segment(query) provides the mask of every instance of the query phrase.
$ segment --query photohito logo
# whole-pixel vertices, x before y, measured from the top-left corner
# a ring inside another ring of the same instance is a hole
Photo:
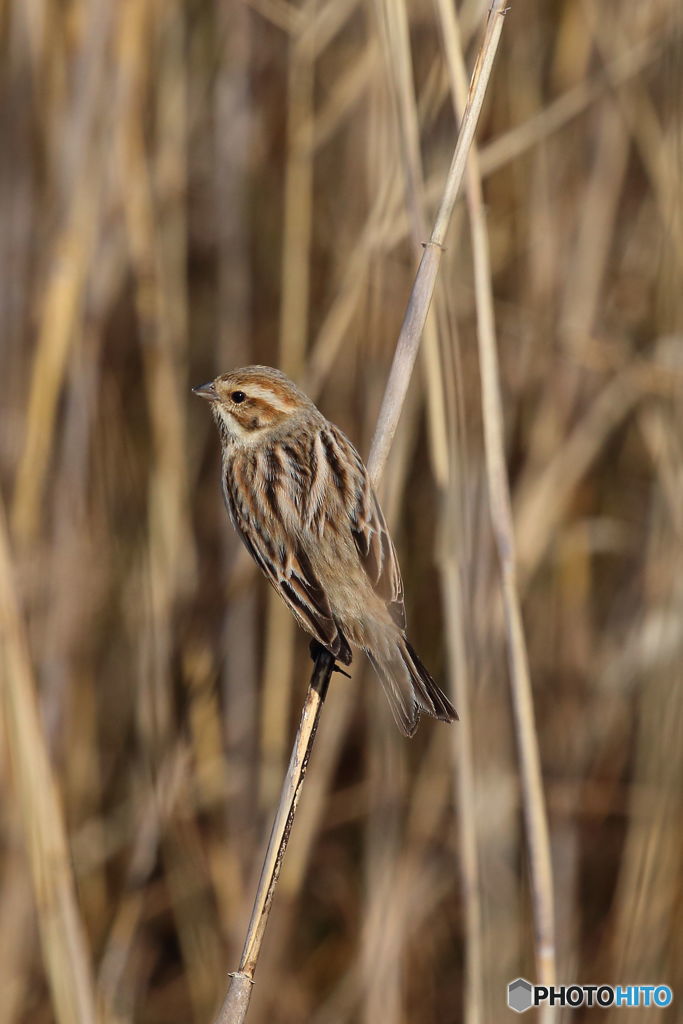
[[[662,1008],[672,1003],[673,995],[671,988],[666,985],[594,985],[544,986],[535,985],[523,978],[518,978],[508,984],[508,992],[507,999],[509,1008],[521,1014],[532,1007],[547,1003],[552,1006],[573,1007],[587,1006],[592,1007],[639,1007]]]

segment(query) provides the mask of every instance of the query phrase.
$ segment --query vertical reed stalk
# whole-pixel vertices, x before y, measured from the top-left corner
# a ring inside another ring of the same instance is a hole
[[[57,1024],[95,1024],[95,1006],[92,971],[85,933],[77,902],[62,808],[51,766],[38,706],[25,627],[18,604],[4,507],[0,501],[0,706],[5,720],[9,756],[23,820],[25,839],[38,913],[41,942]]]
[[[487,477],[492,522],[500,560],[514,716],[531,872],[531,887],[536,940],[536,963],[540,984],[553,985],[555,978],[554,902],[549,836],[526,645],[523,628],[517,580],[514,531],[505,458],[502,401],[496,346],[490,261],[480,175],[474,146],[469,157],[467,177],[467,199],[471,225],[480,362]],[[462,106],[465,90],[465,70],[456,17],[444,0],[439,0],[438,5],[454,99]],[[543,1012],[545,1020],[554,1012],[547,1007]]]

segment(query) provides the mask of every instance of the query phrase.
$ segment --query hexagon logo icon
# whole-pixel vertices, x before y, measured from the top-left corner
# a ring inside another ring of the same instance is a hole
[[[532,1005],[533,1000],[532,997],[533,987],[530,982],[523,978],[519,978],[509,983],[507,1000],[509,1008],[519,1013],[526,1012]]]

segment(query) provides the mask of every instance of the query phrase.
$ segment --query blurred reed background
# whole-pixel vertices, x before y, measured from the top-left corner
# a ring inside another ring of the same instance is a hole
[[[430,0],[28,0],[2,4],[0,195],[0,513],[0,1023],[210,1021],[239,953],[264,843],[310,668],[306,640],[254,569],[228,524],[219,490],[219,445],[210,417],[188,389],[235,365],[265,361],[293,375],[366,454],[422,240],[450,158],[457,125],[452,88],[457,30],[470,68],[486,6]],[[683,998],[683,199],[683,12],[677,0],[513,0],[478,134],[522,598],[552,844],[559,981],[677,984]],[[426,662],[455,695],[463,722],[450,729],[426,719],[414,742],[399,737],[375,679],[357,657],[351,681],[334,677],[260,964],[250,1020],[272,1024],[476,1024],[503,1019],[507,980],[534,973],[529,884],[497,562],[485,483],[473,268],[467,207],[457,206],[422,355],[383,483],[383,498],[404,570],[411,633]],[[675,1003],[658,1021],[681,1019]]]

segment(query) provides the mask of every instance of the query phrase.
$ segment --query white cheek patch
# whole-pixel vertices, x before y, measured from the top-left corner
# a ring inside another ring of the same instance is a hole
[[[246,430],[221,404],[217,404],[215,408],[229,435],[244,444],[250,444],[256,442],[261,432],[259,429]]]

